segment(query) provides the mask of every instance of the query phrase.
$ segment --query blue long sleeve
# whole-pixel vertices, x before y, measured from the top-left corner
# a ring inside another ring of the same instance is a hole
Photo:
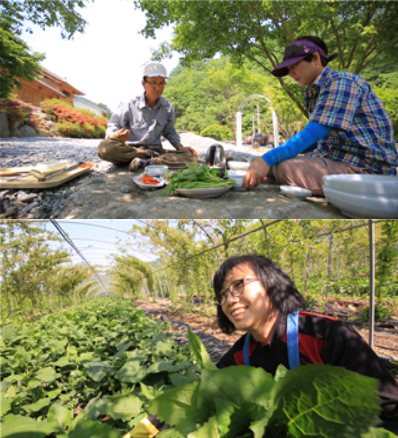
[[[315,149],[316,142],[323,138],[330,132],[332,128],[327,126],[312,122],[309,122],[303,130],[298,133],[282,145],[264,154],[262,157],[266,162],[271,167],[280,162],[296,156],[301,153]]]

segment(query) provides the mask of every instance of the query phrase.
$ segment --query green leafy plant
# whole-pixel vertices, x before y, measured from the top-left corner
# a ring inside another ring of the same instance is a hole
[[[216,438],[232,437],[236,438],[251,437],[295,437],[314,436],[330,437],[343,436],[360,437],[395,436],[389,432],[376,430],[372,427],[378,422],[379,402],[377,391],[377,381],[342,368],[323,365],[314,365],[300,366],[289,372],[283,366],[279,367],[274,378],[262,369],[245,366],[235,366],[218,370],[212,362],[206,350],[196,335],[189,331],[189,340],[190,346],[201,368],[202,378],[200,382],[194,382],[171,390],[158,396],[149,403],[149,411],[172,427],[174,435],[169,431],[162,436],[181,436],[191,438],[211,437]]]
[[[199,133],[203,137],[210,137],[220,141],[233,139],[233,135],[231,131],[227,126],[223,125],[222,125],[213,124],[208,126]]]
[[[379,321],[383,319],[387,319],[389,317],[389,313],[387,308],[381,305],[377,304],[376,303],[375,310],[375,321]],[[368,306],[363,309],[362,314],[362,319],[365,321],[369,321],[370,315],[370,307]]]
[[[187,163],[187,169],[181,170],[172,175],[168,175],[170,182],[166,187],[164,191],[164,196],[168,196],[174,193],[176,188],[192,189],[197,188],[203,188],[226,187],[232,185],[236,186],[236,182],[226,177],[224,178],[219,177],[220,171],[217,169],[212,169],[205,165],[199,167],[198,163],[191,164]]]

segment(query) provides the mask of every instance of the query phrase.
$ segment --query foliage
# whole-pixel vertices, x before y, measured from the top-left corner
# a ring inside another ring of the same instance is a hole
[[[375,310],[375,321],[377,322],[384,319],[387,319],[389,315],[388,310],[388,309],[381,305],[377,304],[376,303]],[[370,319],[370,307],[368,306],[363,309],[362,314],[362,320],[368,322]]]
[[[85,290],[80,288],[80,284],[87,281],[90,276],[86,269],[77,265],[67,268],[62,264],[69,261],[68,253],[61,249],[52,249],[51,244],[60,240],[53,233],[49,232],[39,223],[24,221],[3,221],[0,225],[0,244],[2,256],[1,263],[1,288],[2,320],[7,316],[23,316],[45,310],[50,310],[81,300],[84,296]],[[87,286],[92,286],[91,282],[87,282]]]
[[[231,132],[235,132],[235,115],[244,99],[251,95],[256,94],[268,96],[269,90],[264,88],[269,80],[253,63],[246,62],[240,69],[232,65],[228,57],[203,62],[196,62],[189,68],[178,67],[172,71],[164,95],[168,99],[172,101],[175,108],[177,120],[177,128],[185,130],[199,132],[208,126],[214,124],[228,126]],[[252,134],[252,115],[257,113],[257,104],[259,104],[260,112],[260,128],[268,133],[272,130],[272,115],[269,104],[263,99],[255,99],[245,105],[242,122],[243,131],[247,136]]]
[[[392,72],[398,60],[396,45],[398,37],[398,29],[395,23],[395,18],[398,14],[398,3],[393,0],[382,2],[354,1],[291,1],[285,0],[271,1],[202,1],[186,2],[135,0],[136,7],[144,11],[147,18],[146,24],[141,33],[154,39],[156,30],[171,24],[175,24],[175,35],[170,46],[164,43],[154,55],[154,59],[161,59],[173,50],[181,54],[183,66],[192,66],[195,61],[212,59],[216,54],[230,56],[234,64],[242,65],[245,58],[258,64],[265,71],[269,73],[283,58],[283,48],[300,35],[316,35],[324,39],[328,45],[330,54],[338,52],[340,57],[331,64],[339,69],[359,74],[366,68],[379,63],[387,66]],[[287,95],[297,106],[305,118],[307,116],[299,89],[283,78],[274,78],[274,84],[280,83]]]
[[[398,259],[398,221],[392,221],[384,220],[381,224],[381,230],[382,232],[379,246],[377,254],[376,267],[377,291],[377,296],[380,297],[384,294],[388,295],[397,290],[398,282],[396,272],[394,272]]]
[[[8,119],[11,124],[16,121],[20,120],[24,122],[33,123],[34,117],[32,106],[22,101],[16,100],[10,100],[0,99],[0,112],[7,114]]]
[[[199,133],[203,137],[208,137],[213,138],[219,141],[229,140],[233,138],[233,135],[230,129],[226,126],[225,126],[214,124],[207,126],[204,130]]]
[[[393,89],[391,88],[374,88],[375,93],[381,100],[385,108],[391,117],[394,128],[394,134],[395,140],[398,144],[398,88]]]
[[[61,37],[70,39],[75,32],[83,33],[86,22],[81,16],[75,8],[85,8],[85,0],[59,0],[55,2],[49,2],[45,0],[6,0],[0,2],[0,10],[2,17],[12,28],[13,32],[19,35],[24,30],[31,33],[33,32],[26,24],[27,21],[38,25],[43,29],[54,26],[61,27]]]
[[[308,436],[307,432],[311,431],[313,435],[326,437],[345,436],[357,437],[367,433],[371,436],[376,433],[371,427],[378,422],[379,402],[377,391],[377,382],[370,378],[348,371],[343,368],[324,365],[312,365],[300,366],[289,372],[282,365],[277,370],[275,380],[261,368],[234,366],[219,370],[214,367],[198,337],[189,331],[189,339],[190,345],[202,370],[202,380],[173,389],[158,396],[149,403],[149,412],[174,427],[174,430],[189,438],[214,437],[214,438],[279,436],[294,437],[298,438]],[[386,432],[387,436],[394,436]]]
[[[191,356],[187,348],[178,345],[171,334],[165,334],[167,327],[164,323],[158,323],[145,316],[142,310],[137,310],[129,301],[119,297],[104,297],[90,301],[58,314],[47,315],[34,322],[16,322],[3,326],[1,342],[2,353],[1,370],[2,379],[1,390],[2,437],[10,437],[23,430],[24,436],[40,432],[42,438],[54,433],[60,437],[120,437],[131,430],[136,421],[145,416],[149,400],[162,393],[182,384],[197,381],[196,366],[190,360]],[[82,412],[74,418],[73,414],[77,410]]]
[[[14,34],[2,17],[0,20],[0,69],[1,73],[0,78],[0,99],[8,99],[14,91],[14,86],[21,88],[20,78],[28,81],[32,81],[36,78],[40,77],[39,73],[41,69],[39,63],[44,59],[45,55],[37,52],[31,53],[29,48],[25,42],[18,36]],[[0,2],[0,11],[2,3],[8,2]]]
[[[56,123],[56,128],[61,135],[76,138],[104,138],[108,120],[104,117],[95,115],[90,111],[78,109],[67,103],[56,99],[47,99],[41,102],[41,106],[46,113],[50,115],[52,121]]]

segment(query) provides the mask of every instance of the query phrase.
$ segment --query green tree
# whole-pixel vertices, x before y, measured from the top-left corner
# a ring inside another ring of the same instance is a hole
[[[182,61],[183,65],[191,65],[194,61],[210,59],[219,54],[230,56],[233,63],[242,65],[244,59],[248,59],[258,64],[268,74],[282,59],[284,47],[300,35],[315,34],[325,40],[328,45],[330,53],[337,51],[340,56],[331,64],[340,69],[360,74],[367,67],[380,63],[393,70],[398,60],[398,28],[395,23],[398,12],[398,3],[392,0],[379,2],[359,1],[289,1],[285,0],[263,1],[165,1],[135,0],[136,7],[144,11],[147,17],[147,22],[141,32],[147,37],[154,37],[156,30],[170,24],[175,24],[175,34],[171,45],[163,44],[153,56],[159,58],[169,55],[172,49],[183,56]],[[285,93],[294,101],[305,117],[307,117],[300,90],[291,80],[283,78],[275,79],[274,84],[278,81]]]
[[[31,81],[41,76],[37,73],[41,70],[39,64],[45,57],[45,55],[37,52],[31,53],[29,48],[25,42],[18,36],[12,32],[8,26],[0,19],[0,69],[1,73],[0,78],[0,98],[6,99],[12,94],[15,85],[21,89],[20,78]]]
[[[60,27],[62,37],[70,39],[75,32],[83,32],[86,22],[76,9],[85,7],[86,0],[60,0],[56,1],[36,0],[0,0],[0,69],[1,73],[0,82],[0,98],[7,98],[12,94],[14,86],[21,87],[20,80],[32,81],[40,76],[41,69],[39,63],[45,58],[45,54],[34,52],[32,53],[27,45],[20,37],[23,30],[32,33],[29,23],[37,24],[43,29],[54,26]]]

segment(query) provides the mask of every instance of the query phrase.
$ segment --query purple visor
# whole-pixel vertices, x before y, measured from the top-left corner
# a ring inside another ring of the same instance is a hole
[[[340,56],[336,53],[328,57],[324,50],[314,43],[306,40],[302,40],[300,41],[296,41],[286,47],[284,55],[283,62],[273,69],[271,73],[276,77],[282,77],[288,75],[289,71],[287,67],[288,67],[301,61],[309,55],[316,52],[326,59],[327,63]]]

